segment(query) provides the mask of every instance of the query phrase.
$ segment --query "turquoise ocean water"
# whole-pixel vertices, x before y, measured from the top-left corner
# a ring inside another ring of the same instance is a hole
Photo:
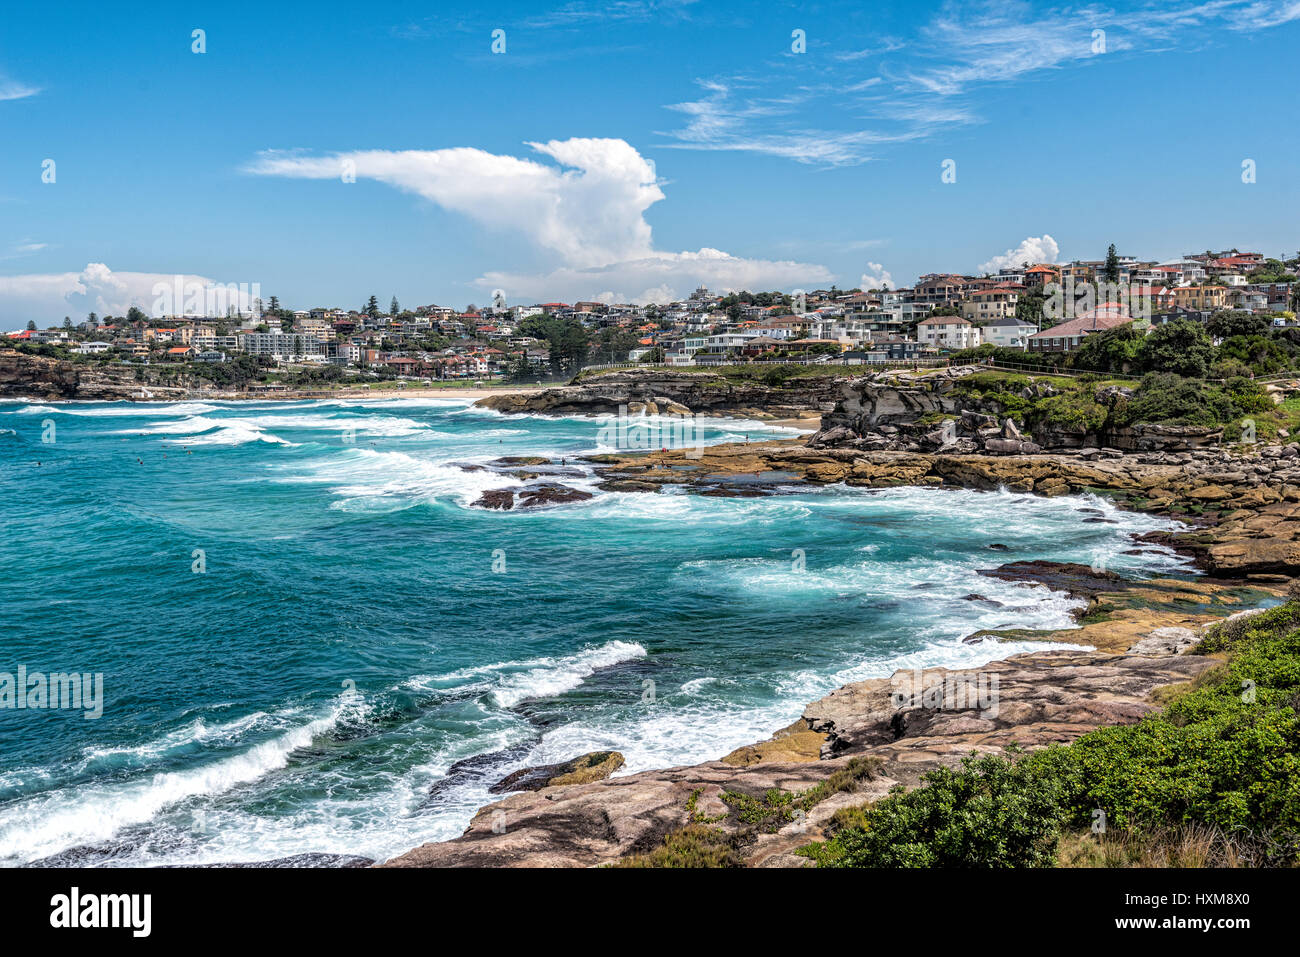
[[[461,832],[493,783],[513,769],[612,747],[628,758],[624,773],[716,758],[794,721],[805,704],[843,683],[920,665],[976,665],[1032,646],[962,644],[961,637],[984,627],[1069,625],[1070,600],[1043,587],[981,578],[975,571],[1030,557],[1097,562],[1140,576],[1183,566],[1160,549],[1133,556],[1131,534],[1172,526],[1163,519],[1117,512],[1100,500],[921,489],[801,489],[759,498],[597,492],[591,501],[528,513],[474,509],[481,491],[520,483],[511,476],[462,468],[510,455],[575,456],[598,449],[599,420],[502,416],[457,399],[144,404],[2,402],[0,414],[0,671],[102,673],[104,713],[95,721],[74,710],[0,709],[0,863],[142,864],[264,860],[313,851],[383,858]],[[795,434],[753,422],[714,420],[704,435],[711,442]],[[589,470],[564,482],[595,490]]]

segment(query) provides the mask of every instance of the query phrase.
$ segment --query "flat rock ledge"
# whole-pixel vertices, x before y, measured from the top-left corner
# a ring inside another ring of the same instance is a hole
[[[515,791],[538,791],[545,787],[564,786],[587,783],[607,778],[625,764],[624,756],[616,751],[602,751],[588,753],[565,762],[524,768],[510,774],[489,788],[490,793],[505,793]]]
[[[604,488],[651,491],[674,485],[709,489],[723,476],[781,475],[783,486],[836,484],[869,488],[922,487],[1013,491],[1040,495],[1103,494],[1123,507],[1173,517],[1196,527],[1178,534],[1152,533],[1149,540],[1195,556],[1203,569],[1215,577],[1300,576],[1300,466],[1293,465],[1300,457],[1291,447],[1259,446],[1245,452],[1207,451],[1177,455],[1116,453],[1116,457],[1098,460],[1074,454],[1041,454],[1004,456],[810,448],[795,441],[713,445],[689,456],[680,450],[601,457],[597,462]]]
[[[811,808],[806,817],[756,839],[747,852],[750,866],[805,866],[810,862],[793,851],[823,836],[821,826],[838,808],[879,799],[898,783],[913,787],[928,769],[957,765],[966,754],[998,754],[1013,745],[1029,750],[1070,741],[1099,726],[1133,723],[1156,708],[1150,694],[1158,687],[1190,681],[1217,662],[1213,658],[1184,655],[1158,657],[1078,651],[1053,651],[1019,655],[971,670],[928,669],[848,684],[807,707],[800,722],[778,733],[771,757],[802,757],[789,739],[797,734],[804,749],[809,737],[821,740],[819,760],[766,760],[741,748],[726,760],[518,793],[480,809],[461,838],[426,844],[380,865],[387,867],[589,867],[612,863],[627,855],[648,852],[697,814],[711,819],[726,809],[721,796],[728,790],[758,796],[773,788],[797,793],[816,785],[857,757],[876,758],[880,770],[853,793],[838,793]]]

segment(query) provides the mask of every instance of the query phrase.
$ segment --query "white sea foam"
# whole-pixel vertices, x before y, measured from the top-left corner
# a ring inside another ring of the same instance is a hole
[[[168,444],[191,446],[236,446],[254,442],[259,442],[289,446],[294,444],[278,436],[253,428],[236,425],[219,427],[214,431],[208,431],[201,434],[165,439]]]
[[[527,699],[554,696],[578,687],[597,670],[647,656],[647,650],[639,643],[614,640],[598,646],[585,648],[571,655],[542,657],[520,661],[506,661],[461,669],[441,675],[422,675],[411,678],[405,684],[411,690],[485,691],[499,707],[510,708]]]
[[[117,403],[102,407],[91,407],[75,403],[61,404],[57,406],[43,405],[34,405],[18,410],[18,414],[63,414],[87,417],[103,417],[107,418],[136,416],[197,415],[219,411],[218,406],[201,402],[182,402],[169,404],[139,403]]]
[[[343,698],[327,714],[290,729],[274,738],[240,752],[193,768],[138,777],[126,782],[89,783],[45,792],[0,808],[0,860],[30,861],[67,848],[107,840],[124,827],[145,822],[165,808],[193,797],[222,793],[285,767],[292,753],[332,730],[346,709],[356,706],[355,695]]]
[[[468,471],[458,466],[423,458],[402,452],[362,448],[347,448],[327,456],[292,465],[296,473],[279,477],[277,481],[288,483],[320,483],[332,486],[329,491],[340,499],[336,507],[392,506],[404,508],[446,497],[469,506],[487,490],[521,485],[522,481],[510,475],[486,471]]]
[[[226,722],[209,723],[202,716],[157,738],[136,745],[116,746],[89,746],[83,749],[79,770],[84,770],[99,764],[144,763],[198,746],[230,745],[251,731],[266,730],[283,718],[259,711]]]

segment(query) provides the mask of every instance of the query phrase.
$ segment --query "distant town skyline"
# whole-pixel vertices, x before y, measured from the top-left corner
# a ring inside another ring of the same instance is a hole
[[[509,302],[670,301],[703,284],[716,291],[906,286],[924,273],[982,274],[1013,264],[1102,258],[1111,242],[1121,254],[1166,261],[1212,245],[1293,257],[1300,196],[1300,132],[1288,121],[1297,95],[1292,72],[1300,9],[1294,2],[1128,3],[1105,9],[1046,4],[899,3],[878,11],[833,2],[810,13],[798,6],[635,0],[613,5],[577,1],[557,5],[319,5],[310,16],[237,2],[197,14],[148,3],[120,13],[77,2],[8,10],[0,47],[0,122],[8,147],[0,158],[0,330],[149,306],[154,285],[177,277],[256,285],[288,305],[358,308],[370,294],[407,305],[486,303],[501,289]]]

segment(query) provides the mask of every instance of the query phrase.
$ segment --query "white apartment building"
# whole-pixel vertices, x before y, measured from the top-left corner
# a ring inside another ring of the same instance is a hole
[[[323,358],[325,353],[324,343],[316,337],[293,333],[273,332],[259,333],[254,332],[238,335],[239,346],[242,350],[252,355],[268,355],[279,361],[302,359]]]
[[[917,330],[918,341],[924,346],[941,349],[954,350],[977,347],[982,341],[981,330],[966,319],[954,316],[939,316],[926,319],[918,323]]]
[[[1010,316],[995,320],[984,327],[982,331],[983,341],[999,347],[1025,349],[1029,337],[1038,331],[1037,325]]]

